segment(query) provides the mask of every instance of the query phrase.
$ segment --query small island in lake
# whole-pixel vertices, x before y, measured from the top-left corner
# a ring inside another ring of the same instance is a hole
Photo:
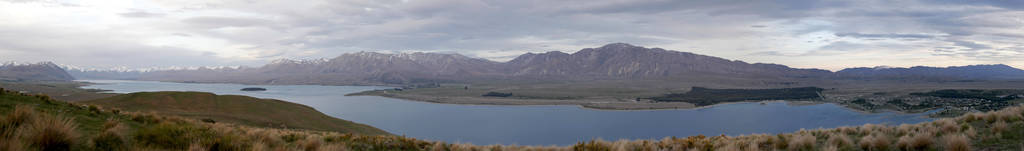
[[[244,88],[240,90],[242,91],[265,91],[268,89],[264,88],[254,87],[250,87],[248,88]]]

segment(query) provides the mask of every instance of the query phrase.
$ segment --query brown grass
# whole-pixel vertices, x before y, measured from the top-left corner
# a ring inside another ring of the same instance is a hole
[[[970,141],[965,135],[948,135],[943,138],[943,140],[945,144],[945,149],[949,151],[969,151],[971,150]]]
[[[790,141],[788,146],[790,150],[813,150],[816,144],[816,137],[812,135],[808,134],[799,134],[801,135],[794,136]]]
[[[838,133],[840,134],[834,134],[830,135],[827,141],[827,142],[830,146],[837,147],[844,147],[853,146],[853,141],[846,135],[842,133]]]
[[[897,145],[900,149],[907,150],[927,150],[931,148],[933,146],[934,142],[931,137],[932,136],[917,134],[919,135],[909,136],[903,136],[899,138],[898,145]]]
[[[890,144],[890,140],[888,136],[875,134],[877,135],[871,135],[864,137],[863,136],[859,142],[860,147],[865,150],[873,151],[886,150],[889,148]]]
[[[1007,123],[1001,120],[999,120],[991,125],[991,129],[993,132],[994,133],[999,133],[1003,132],[1007,129],[1008,125]]]

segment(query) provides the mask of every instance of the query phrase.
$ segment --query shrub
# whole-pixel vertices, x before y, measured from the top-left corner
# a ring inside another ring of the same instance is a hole
[[[125,142],[121,136],[121,135],[114,131],[107,131],[102,133],[97,136],[92,140],[94,149],[99,150],[122,150],[123,148],[121,147],[125,146]]]
[[[286,142],[289,143],[291,143],[301,139],[305,138],[305,136],[300,134],[290,133],[291,134],[283,135],[282,134],[281,139]]]
[[[301,145],[305,151],[317,151],[321,145],[322,143],[321,139],[320,139],[317,137],[307,137],[301,144]]]
[[[100,108],[94,105],[88,105],[88,107],[87,107],[90,112],[96,114],[103,112],[101,111],[103,110],[99,109]]]
[[[775,149],[785,149],[787,148],[789,144],[787,143],[790,141],[787,141],[786,136],[785,138],[783,134],[779,134],[775,136],[773,140]]]
[[[209,146],[208,150],[213,151],[228,151],[247,150],[246,148],[248,144],[244,143],[241,139],[233,135],[224,135],[214,139],[205,146]]]
[[[25,130],[19,132],[20,134],[29,146],[42,150],[70,150],[76,143],[76,139],[78,136],[76,129],[77,127],[72,119],[61,116],[39,116],[39,118],[33,121],[30,125],[26,125]]]
[[[826,151],[840,151],[839,147],[832,145],[830,145],[828,146],[822,150]]]
[[[579,142],[576,144],[572,146],[572,150],[577,151],[610,151],[611,149],[607,143],[607,142],[602,141],[598,140],[592,140],[588,142]]]
[[[326,145],[319,148],[318,150],[321,151],[347,151],[349,150],[345,145],[341,144],[329,144],[331,145]],[[496,151],[500,151],[500,149],[498,150],[494,150]]]
[[[970,146],[970,142],[967,136],[961,135],[948,135],[943,138],[946,146],[945,150],[952,151],[969,151],[971,150]]]
[[[136,114],[131,114],[131,120],[134,121],[144,123],[160,123],[161,119],[155,115],[150,113],[134,113]]]

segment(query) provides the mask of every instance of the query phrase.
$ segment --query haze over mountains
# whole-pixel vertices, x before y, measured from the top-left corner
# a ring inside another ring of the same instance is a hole
[[[388,54],[369,52],[349,53],[330,59],[296,61],[292,60],[278,60],[258,68],[202,68],[190,70],[166,70],[143,72],[99,71],[73,70],[69,72],[76,77],[90,79],[123,79],[186,82],[218,82],[260,84],[312,84],[335,85],[376,85],[503,80],[589,80],[604,79],[627,80],[641,79],[648,80],[690,78],[697,77],[775,79],[910,79],[937,80],[993,80],[1024,79],[1024,71],[1004,65],[976,65],[944,68],[928,67],[898,68],[850,68],[835,72],[818,69],[799,69],[776,64],[750,63],[684,52],[635,46],[623,43],[615,43],[596,48],[586,48],[571,54],[556,51],[536,54],[532,53],[523,54],[508,62],[498,62],[455,54],[423,53],[410,53]]]

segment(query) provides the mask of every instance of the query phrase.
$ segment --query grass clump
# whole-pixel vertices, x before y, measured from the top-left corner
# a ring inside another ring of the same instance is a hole
[[[964,135],[948,135],[943,138],[943,140],[945,144],[945,149],[949,151],[969,151],[971,150],[970,141],[968,137]]]
[[[790,141],[788,147],[791,150],[813,150],[816,144],[816,137],[812,135],[806,134],[803,134],[795,136]]]

